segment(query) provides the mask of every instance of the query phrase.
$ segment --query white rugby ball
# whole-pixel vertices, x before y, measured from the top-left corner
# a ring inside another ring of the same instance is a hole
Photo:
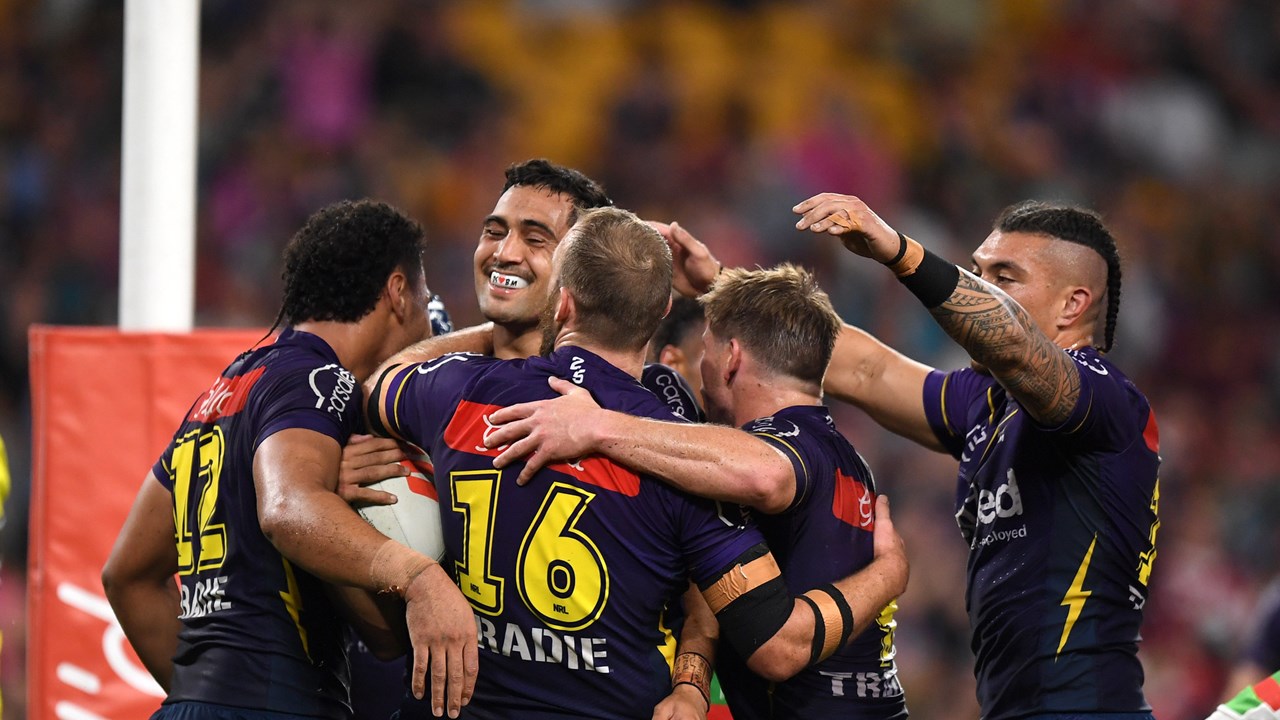
[[[415,448],[404,448],[409,456],[400,463],[411,471],[407,476],[391,478],[369,485],[370,488],[390,493],[398,498],[393,505],[372,505],[358,508],[357,512],[376,529],[385,535],[439,562],[445,553],[437,494],[434,482],[434,470],[428,454]]]

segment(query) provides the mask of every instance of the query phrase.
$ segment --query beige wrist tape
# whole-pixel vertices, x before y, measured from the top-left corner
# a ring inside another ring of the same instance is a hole
[[[402,597],[414,579],[431,565],[434,561],[394,540],[387,539],[376,552],[369,566],[369,577],[376,591],[380,593],[394,592]]]

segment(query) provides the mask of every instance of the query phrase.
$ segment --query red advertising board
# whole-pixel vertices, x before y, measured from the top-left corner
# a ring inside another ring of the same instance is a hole
[[[28,629],[29,717],[122,720],[149,716],[159,705],[162,693],[137,659],[116,622],[101,588],[100,572],[140,485],[194,399],[205,391],[231,359],[262,337],[262,330],[203,330],[185,334],[127,333],[101,328],[57,328],[36,326],[30,332],[33,421],[33,464],[28,602],[30,622]]]

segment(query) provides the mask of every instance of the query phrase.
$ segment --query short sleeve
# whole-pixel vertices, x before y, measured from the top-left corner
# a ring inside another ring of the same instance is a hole
[[[1095,352],[1091,351],[1066,351],[1080,377],[1080,394],[1073,412],[1064,423],[1047,429],[1074,437],[1092,446],[1116,450],[1127,447],[1154,422],[1147,402],[1128,379],[1118,372],[1116,368]]]
[[[453,353],[423,363],[394,365],[386,369],[376,381],[368,408],[369,426],[375,434],[418,443],[434,435],[448,415],[451,408],[456,405],[467,382],[481,367],[494,360],[485,356],[472,353]]]
[[[744,430],[764,441],[784,456],[792,465],[795,484],[793,499],[787,510],[791,510],[804,502],[810,493],[813,483],[809,465],[800,446],[797,441],[800,431],[796,424],[782,418],[764,417],[753,421],[744,426]]]
[[[963,449],[975,402],[980,402],[992,384],[991,380],[970,369],[963,369],[949,372],[934,370],[927,375],[923,387],[923,403],[928,423],[933,432],[948,453],[958,459]]]

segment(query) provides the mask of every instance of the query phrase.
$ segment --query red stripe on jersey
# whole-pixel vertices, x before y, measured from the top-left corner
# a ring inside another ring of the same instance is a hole
[[[211,387],[194,404],[186,420],[204,423],[214,422],[221,418],[232,416],[244,408],[249,392],[266,370],[265,366],[254,369],[248,373],[230,378],[219,377]]]
[[[491,449],[484,446],[484,439],[494,427],[487,421],[490,415],[502,406],[481,404],[463,400],[458,406],[445,430],[443,438],[447,446],[456,451],[492,457],[499,455],[506,446]],[[640,483],[637,474],[602,457],[593,456],[583,458],[572,464],[564,463],[551,464],[548,468],[604,489],[620,492],[628,496],[638,496]]]
[[[1261,700],[1265,702],[1273,709],[1280,709],[1280,685],[1274,677],[1268,677],[1253,686],[1254,691]]]
[[[1153,410],[1149,410],[1149,415],[1143,431],[1143,438],[1148,448],[1153,452],[1158,454],[1159,450],[1159,433],[1156,418]]]
[[[849,525],[870,531],[874,530],[874,510],[875,496],[863,483],[841,472],[837,468],[832,510],[836,518]]]

